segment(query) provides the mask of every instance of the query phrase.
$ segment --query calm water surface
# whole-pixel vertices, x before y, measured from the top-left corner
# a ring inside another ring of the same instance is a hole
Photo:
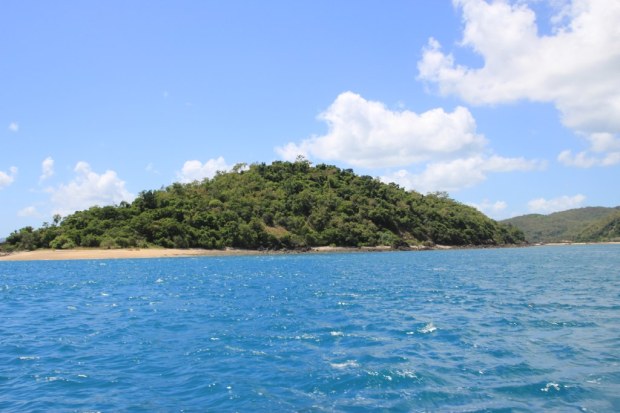
[[[0,262],[0,412],[45,411],[217,412],[282,411],[325,412],[523,411],[620,412],[620,244],[512,249],[239,257],[29,262]]]

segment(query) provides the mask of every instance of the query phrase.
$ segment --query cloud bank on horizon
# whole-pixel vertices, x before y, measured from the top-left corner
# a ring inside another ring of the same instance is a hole
[[[421,42],[410,46],[413,60],[409,81],[420,86],[430,98],[421,100],[415,111],[391,100],[376,99],[361,83],[334,85],[315,112],[306,114],[308,119],[316,118],[325,129],[323,133],[309,133],[292,140],[288,132],[269,142],[279,159],[294,160],[301,155],[315,162],[327,162],[354,167],[360,171],[420,192],[446,191],[457,193],[472,191],[500,177],[508,182],[553,175],[549,170],[581,171],[589,177],[597,170],[617,170],[620,160],[620,2],[603,0],[557,0],[548,3],[548,16],[540,13],[538,0],[453,0],[454,11],[462,23],[455,39],[432,26]],[[43,219],[57,213],[64,215],[95,205],[105,205],[134,200],[135,196],[128,183],[136,177],[125,178],[129,171],[118,172],[118,165],[107,167],[81,156],[62,162],[64,169],[58,166],[57,153],[50,150],[38,158],[29,191],[44,196],[43,200],[15,206],[13,214],[19,217]],[[485,128],[493,112],[524,103],[549,104],[555,111],[556,121],[567,131],[566,145],[551,155],[518,150],[518,142],[508,146]],[[192,144],[184,144],[181,138],[171,138],[168,151],[184,151],[184,157],[166,179],[187,182],[213,177],[218,171],[229,171],[234,167],[227,159],[238,159],[235,149],[256,144],[247,136],[245,140],[230,143],[232,149],[209,158],[190,152]],[[583,206],[588,199],[587,192],[568,183],[561,185],[564,193],[534,195],[522,203],[527,212],[546,213]],[[477,201],[467,202],[493,217],[507,217],[510,204],[504,199],[490,199],[488,193],[479,192]],[[0,164],[0,191],[7,192],[28,172],[25,165],[12,161]],[[7,136],[16,141],[32,127],[27,118],[18,112],[5,120]],[[163,159],[144,159],[142,173],[158,175]],[[571,149],[567,137],[581,141],[583,149]],[[176,97],[175,93],[166,91],[161,99],[170,104]],[[183,110],[197,110],[189,98],[182,101]],[[236,127],[243,123],[237,115],[225,120]]]

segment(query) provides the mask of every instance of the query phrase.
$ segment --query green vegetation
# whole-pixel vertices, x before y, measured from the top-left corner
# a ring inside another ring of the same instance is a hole
[[[616,242],[620,241],[620,208],[615,208],[613,212],[605,217],[587,226],[579,235],[576,239],[579,242],[609,242],[611,241]]]
[[[521,216],[501,221],[503,223],[513,225],[523,231],[528,242],[591,242],[620,241],[620,207],[613,208],[597,207],[588,207],[554,213],[547,215],[533,214]]]
[[[175,183],[160,190],[143,191],[131,204],[124,202],[116,206],[94,207],[62,218],[56,216],[53,223],[38,229],[27,227],[12,233],[3,246],[4,250],[19,249],[91,247],[116,248],[157,246],[161,247],[221,249],[227,247],[250,249],[298,249],[313,246],[346,246],[353,247],[387,245],[398,248],[414,245],[495,245],[519,243],[524,240],[523,232],[512,226],[498,224],[473,208],[456,202],[443,193],[423,195],[412,191],[408,192],[394,184],[386,184],[369,176],[356,176],[353,171],[322,164],[313,167],[308,161],[301,159],[296,162],[275,162],[271,164],[237,165],[232,172],[217,174],[214,178],[187,184]]]

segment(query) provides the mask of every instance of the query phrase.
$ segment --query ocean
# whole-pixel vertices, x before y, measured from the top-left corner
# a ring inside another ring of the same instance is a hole
[[[118,260],[0,262],[0,412],[378,412],[620,412],[620,245],[577,245],[573,246],[407,252],[308,254]]]

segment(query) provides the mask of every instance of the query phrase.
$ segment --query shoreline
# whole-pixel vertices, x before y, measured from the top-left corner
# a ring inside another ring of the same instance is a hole
[[[228,248],[222,250],[202,249],[197,248],[187,249],[141,248],[114,249],[80,248],[63,250],[41,249],[30,251],[19,251],[8,253],[0,253],[0,261],[47,261],[70,260],[95,260],[120,259],[204,257],[249,256],[298,254],[329,253],[347,252],[345,253],[368,252],[414,251],[478,249],[499,248],[515,248],[549,246],[593,245],[608,244],[620,244],[620,242],[579,243],[575,242],[554,242],[550,243],[543,243],[485,246],[450,246],[436,245],[432,247],[412,247],[408,249],[398,250],[387,246],[365,247],[334,247],[326,246],[295,250],[248,250]]]
[[[190,249],[140,248],[112,249],[83,248],[62,250],[46,249],[41,249],[30,251],[18,251],[10,253],[0,254],[0,261],[43,261],[78,260],[124,259],[202,257],[206,256],[213,257],[240,256],[275,255],[310,253],[353,252],[369,252],[394,251],[389,247],[376,247],[315,247],[304,250],[248,250],[229,248],[221,250],[200,249],[196,248]]]

